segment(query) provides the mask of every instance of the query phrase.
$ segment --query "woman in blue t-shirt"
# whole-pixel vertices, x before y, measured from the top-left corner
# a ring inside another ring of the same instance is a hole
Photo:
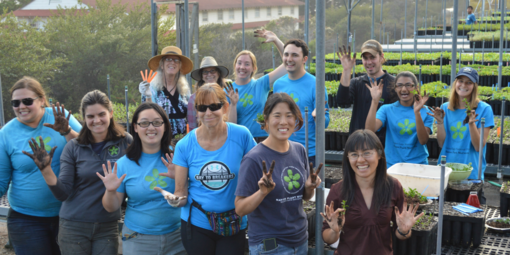
[[[482,101],[478,97],[478,83],[479,77],[477,71],[470,67],[464,67],[459,71],[451,88],[449,102],[443,104],[440,108],[436,107],[432,116],[437,120],[437,138],[439,145],[442,149],[440,155],[446,155],[447,162],[469,164],[471,163],[473,170],[467,179],[484,179],[484,174],[486,163],[485,157],[486,149],[486,142],[491,128],[494,127],[494,117],[491,106]],[[483,139],[483,155],[482,162],[479,162],[479,152],[481,128],[481,118],[485,118],[484,134]],[[478,172],[479,164],[482,164],[482,175],[478,177]],[[471,110],[468,116],[467,107]]]
[[[400,73],[396,76],[395,83],[392,87],[394,93],[398,96],[399,100],[394,103],[381,106],[380,110],[377,110],[383,91],[382,81],[376,82],[371,82],[371,86],[366,85],[370,91],[372,99],[371,105],[365,124],[366,128],[375,132],[381,128],[386,127],[386,143],[385,150],[387,165],[388,168],[397,163],[405,163],[428,164],[428,150],[426,144],[432,129],[433,118],[426,114],[431,111],[424,107],[428,99],[427,95],[421,97],[416,76],[410,72],[406,71]]]
[[[188,197],[172,205],[182,207],[181,216],[181,237],[186,250],[189,255],[203,255],[212,254],[231,255],[243,254],[245,246],[246,217],[241,218],[235,213],[234,206],[235,192],[237,185],[241,160],[256,144],[248,129],[242,126],[226,122],[228,109],[226,94],[218,84],[207,84],[199,88],[196,95],[195,106],[198,113],[198,120],[203,124],[192,131],[177,143],[173,163],[175,167],[176,197]],[[220,227],[214,224],[226,219],[229,225]]]
[[[16,117],[7,123],[0,131],[0,196],[3,196],[8,188],[8,198],[10,205],[7,221],[8,233],[16,254],[61,254],[56,240],[57,240],[61,202],[54,198],[44,179],[48,173],[58,175],[60,171],[60,156],[67,142],[77,136],[82,126],[73,116],[57,103],[57,107],[50,108],[46,95],[40,83],[35,79],[28,77],[23,77],[11,87],[11,104]]]
[[[104,177],[98,173],[97,174],[103,181],[106,188],[102,202],[107,212],[116,212],[126,197],[128,200],[122,232],[123,254],[127,255],[150,254],[185,254],[180,237],[180,210],[169,205],[163,196],[155,191],[174,193],[175,186],[174,177],[174,168],[170,146],[172,134],[170,123],[164,109],[154,103],[147,102],[140,105],[133,114],[130,131],[133,141],[127,149],[126,155],[117,161],[113,169],[108,161],[108,170],[103,163]]]
[[[303,122],[300,110],[292,98],[287,93],[275,93],[268,98],[264,110],[265,128],[269,134],[268,138],[253,148],[243,159],[236,194],[236,211],[240,216],[248,215],[249,225],[249,236],[250,254],[254,255],[272,251],[276,254],[308,254],[308,245],[307,219],[303,209],[303,200],[308,201],[314,194],[314,190],[322,182],[315,172],[310,173],[307,155],[303,145],[289,140],[294,131],[302,128]],[[271,164],[268,172],[266,164]]]
[[[244,50],[237,54],[233,64],[233,68],[235,77],[235,81],[232,87],[238,91],[238,100],[231,100],[228,120],[248,128],[251,133],[259,143],[266,138],[267,134],[265,130],[261,129],[260,125],[256,122],[257,114],[262,114],[266,100],[274,82],[275,81],[286,74],[287,72],[283,64],[278,67],[273,71],[256,80],[252,78],[258,72],[256,56],[249,50]],[[282,56],[284,43],[272,32],[264,30],[255,30],[255,37],[261,37],[265,39],[264,43],[273,42]],[[231,92],[228,96],[232,97]]]

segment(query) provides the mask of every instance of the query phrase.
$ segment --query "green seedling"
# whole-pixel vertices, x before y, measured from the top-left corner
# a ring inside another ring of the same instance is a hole
[[[404,191],[405,197],[411,199],[411,200],[416,199],[418,200],[420,204],[426,203],[427,202],[427,198],[426,197],[421,195],[417,190],[409,187],[407,191],[404,188]]]
[[[468,98],[464,98],[463,101],[465,103],[466,109],[466,115],[467,115],[463,122],[463,125],[467,125],[465,124],[469,123],[469,117],[471,113],[472,109],[470,108],[470,104],[467,99]]]
[[[256,121],[259,122],[264,122],[264,115],[263,114],[257,113],[257,116]]]
[[[346,212],[348,207],[350,207],[346,204],[346,200],[343,200],[341,204],[342,205],[342,209],[344,209],[344,211],[340,213],[340,217],[341,216],[345,215]]]

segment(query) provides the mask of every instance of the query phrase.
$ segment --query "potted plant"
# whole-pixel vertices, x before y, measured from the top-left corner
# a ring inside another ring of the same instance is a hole
[[[436,248],[437,236],[438,218],[433,215],[435,214],[425,212],[425,215],[416,221],[412,228],[412,234],[410,238],[405,240],[399,240],[393,232],[393,250],[395,255],[421,254],[428,255],[434,253]]]
[[[257,118],[255,120],[257,123],[261,125],[261,129],[264,129],[265,125],[264,116],[263,114],[257,113]]]

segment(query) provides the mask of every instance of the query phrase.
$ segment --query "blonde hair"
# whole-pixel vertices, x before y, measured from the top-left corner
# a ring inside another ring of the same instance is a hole
[[[157,91],[162,91],[165,86],[165,79],[163,67],[164,66],[164,62],[163,57],[160,61],[156,76],[154,78],[151,82],[151,86]],[[179,73],[175,76],[175,80],[178,92],[181,95],[189,98],[190,93],[188,83],[184,75],[181,75],[181,74],[180,70]],[[180,68],[182,67],[182,63],[183,62],[179,63]]]
[[[48,107],[50,106],[44,90],[42,86],[37,80],[33,78],[28,76],[25,76],[19,80],[12,86],[10,90],[11,98],[12,98],[13,93],[15,90],[22,89],[27,89],[33,92],[39,97],[43,100],[43,107]]]
[[[243,55],[248,55],[252,61],[253,71],[250,76],[250,78],[254,78],[253,77],[257,72],[258,70],[256,57],[255,56],[251,51],[247,50],[242,50],[244,51],[239,52],[235,58],[233,65],[234,75],[237,75],[236,71],[236,64],[239,57]]]
[[[458,81],[457,77],[454,81],[453,86],[451,86],[451,90],[450,92],[448,109],[453,111],[458,107],[460,106],[460,100],[459,96],[456,92],[455,88]],[[469,99],[470,105],[468,106],[472,109],[475,109],[478,105],[480,101],[478,97],[478,84],[474,82],[474,86],[473,89],[471,93],[471,98]]]

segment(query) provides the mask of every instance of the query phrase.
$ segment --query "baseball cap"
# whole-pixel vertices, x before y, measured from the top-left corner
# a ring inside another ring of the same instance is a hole
[[[364,42],[361,48],[361,55],[362,55],[367,52],[374,56],[375,56],[379,54],[383,54],[383,49],[381,45],[378,41],[374,40],[366,40],[368,41]]]
[[[455,78],[457,78],[460,76],[464,76],[468,77],[471,81],[477,84],[478,84],[479,80],[479,76],[476,70],[470,67],[464,67],[460,69]]]

